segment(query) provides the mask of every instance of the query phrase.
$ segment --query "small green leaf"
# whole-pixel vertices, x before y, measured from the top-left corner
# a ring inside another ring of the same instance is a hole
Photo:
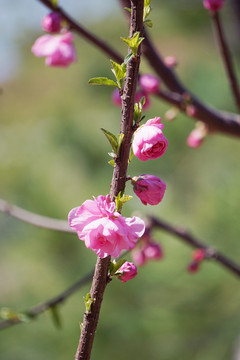
[[[114,167],[115,165],[115,161],[114,160],[111,160],[107,162]]]
[[[113,276],[118,270],[126,261],[125,259],[120,259],[122,260],[118,260],[117,263],[114,259],[114,261],[110,263],[110,275]]]
[[[117,155],[118,143],[116,136],[106,130],[102,128],[101,129],[108,140],[111,146],[114,153],[115,154]]]
[[[118,134],[117,137],[118,144],[117,149],[117,156],[119,154],[119,150],[123,140],[124,136],[124,134],[122,133],[120,134]]]
[[[110,61],[112,65],[113,66],[112,71],[117,81],[118,86],[121,90],[123,83],[124,78],[125,80],[126,72],[126,65],[127,64],[123,63],[121,65],[111,60]]]
[[[131,53],[130,53],[125,57],[124,62],[126,65],[130,59],[131,60],[134,55]]]
[[[128,165],[130,163],[134,155],[133,150],[131,145],[130,154],[129,152],[129,156]]]
[[[143,37],[138,37],[140,36],[140,32],[135,32],[133,36],[130,38],[131,37],[125,38],[121,38],[129,47],[134,55],[136,56],[138,48],[141,43],[144,39]]]
[[[56,7],[57,7],[58,3],[58,0],[51,0],[52,5]]]
[[[132,199],[132,196],[128,195],[124,195],[122,191],[120,191],[115,199],[116,207],[116,209],[118,212],[121,211],[122,207],[124,204],[125,203],[131,199]]]
[[[125,7],[124,6],[124,10],[128,11],[130,14],[132,12],[131,8]]]
[[[151,2],[151,0],[144,0],[144,7],[149,6]]]
[[[91,306],[92,304],[95,300],[90,297],[90,293],[87,293],[85,297],[83,297],[85,303],[86,311],[87,315],[91,310]]]
[[[60,329],[62,326],[61,319],[59,314],[59,310],[57,306],[55,305],[56,306],[51,306],[49,310],[51,311],[51,313],[54,325],[58,328]]]
[[[148,19],[144,21],[144,24],[149,27],[152,28],[153,26],[153,24],[151,20],[149,19]]]
[[[114,81],[105,77],[98,77],[94,78],[91,78],[88,83],[92,85],[105,85],[110,86],[119,87],[117,83]]]

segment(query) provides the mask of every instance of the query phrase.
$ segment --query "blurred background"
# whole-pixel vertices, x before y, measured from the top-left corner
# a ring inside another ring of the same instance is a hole
[[[113,169],[108,165],[110,148],[100,128],[104,128],[116,134],[119,130],[120,110],[111,103],[112,88],[88,86],[88,79],[97,76],[111,76],[109,59],[82,38],[74,36],[79,61],[66,69],[46,68],[43,58],[35,58],[30,50],[36,38],[43,34],[40,23],[47,11],[39,1],[1,1],[0,78],[2,91],[0,97],[0,197],[27,210],[65,220],[70,209],[95,196],[108,193]],[[192,250],[177,239],[161,231],[154,231],[154,237],[163,247],[164,259],[159,262],[152,262],[139,269],[139,274],[133,281],[123,284],[115,279],[106,290],[91,359],[113,359],[210,360],[239,360],[240,312],[240,294],[239,279],[213,262],[205,262],[198,273],[190,275],[186,269],[191,259]],[[129,175],[134,176],[144,173],[155,174],[168,185],[163,202],[155,207],[143,206],[136,196],[124,208],[124,215],[129,216],[135,211],[143,215],[152,214],[173,224],[185,227],[210,246],[215,247],[240,264],[239,230],[240,194],[239,139],[221,135],[209,136],[199,150],[186,147],[186,139],[195,122],[180,114],[176,120],[165,124],[164,132],[169,142],[168,150],[162,158],[144,163],[134,158],[129,169]],[[64,234],[36,228],[0,213],[0,307],[9,307],[17,311],[25,310],[56,295],[90,271],[95,265],[96,255],[85,247],[76,235]],[[236,111],[214,39],[209,15],[202,5],[202,1],[152,0],[153,11],[151,15],[154,26],[150,31],[161,54],[177,56],[179,63],[176,71],[187,87],[207,103],[227,111]],[[89,291],[90,283],[70,298],[59,308],[63,327],[56,329],[48,311],[32,322],[14,326],[0,333],[0,358],[4,360],[73,359],[80,334],[79,326],[84,310],[83,296]],[[76,19],[124,55],[127,49],[119,37],[128,35],[128,28],[117,0],[90,0],[83,2],[61,0],[60,4]],[[221,14],[239,76],[239,29],[233,6],[234,1],[227,1]],[[164,117],[169,105],[152,97],[152,106],[146,113],[147,119],[156,116]],[[144,58],[141,64],[141,72],[152,72]],[[130,183],[125,191],[133,196]]]

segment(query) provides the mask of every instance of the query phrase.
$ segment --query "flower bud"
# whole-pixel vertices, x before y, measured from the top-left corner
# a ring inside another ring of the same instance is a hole
[[[132,259],[137,266],[141,266],[145,265],[147,259],[146,258],[144,254],[143,249],[141,249],[138,247],[134,248],[131,252],[131,255]]]
[[[134,191],[144,205],[150,204],[151,205],[155,205],[159,204],[162,200],[166,189],[166,184],[159,178],[153,175],[142,175],[138,177],[134,177],[132,182]]]
[[[58,33],[61,29],[61,23],[62,19],[60,14],[56,12],[51,12],[42,19],[42,27],[44,31],[51,33]]]
[[[159,89],[159,79],[155,76],[150,74],[146,74],[141,76],[140,77],[139,83],[143,91],[144,91],[147,93],[157,93]]]
[[[143,250],[143,254],[144,254],[146,259],[149,260],[159,260],[163,258],[163,252],[161,246],[157,243],[151,242],[153,243],[147,243]]]
[[[187,269],[189,273],[195,273],[199,271],[199,262],[196,262],[194,261],[188,265]]]
[[[211,12],[215,12],[221,9],[224,4],[224,1],[226,0],[204,0],[203,3],[204,7],[208,10],[213,11]]]
[[[117,276],[122,282],[126,282],[129,280],[133,279],[137,274],[137,268],[134,264],[127,261],[119,268],[119,269],[117,273],[118,274]]]
[[[178,63],[176,57],[174,56],[168,56],[164,58],[164,62],[167,67],[172,68],[176,67]]]
[[[203,249],[197,249],[193,252],[192,257],[192,258],[195,262],[199,262],[203,261],[206,256],[206,251]]]

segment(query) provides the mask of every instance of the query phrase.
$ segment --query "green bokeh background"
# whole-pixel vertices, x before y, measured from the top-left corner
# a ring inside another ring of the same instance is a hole
[[[76,36],[78,62],[66,69],[45,68],[43,59],[34,58],[30,51],[31,44],[42,32],[27,33],[19,38],[24,60],[18,75],[12,81],[2,85],[3,91],[0,97],[0,197],[31,211],[59,219],[66,219],[69,210],[93,196],[108,193],[112,172],[111,166],[107,164],[109,145],[99,129],[102,127],[114,133],[119,133],[120,111],[111,104],[111,88],[88,86],[88,79],[97,76],[111,76],[109,60],[90,44]],[[140,269],[134,281],[123,284],[116,280],[111,282],[106,291],[91,359],[104,359],[219,360],[240,359],[235,356],[240,330],[240,294],[239,279],[213,262],[204,263],[199,273],[191,275],[185,270],[191,258],[191,249],[174,237],[157,230],[153,236],[164,248],[164,259],[160,262],[153,262]],[[221,135],[209,136],[201,148],[192,150],[186,146],[186,138],[194,125],[193,121],[180,114],[175,121],[165,124],[164,132],[169,142],[168,150],[162,158],[144,163],[134,158],[129,169],[129,175],[148,173],[157,175],[167,183],[167,192],[162,203],[155,207],[144,207],[135,196],[124,208],[124,216],[136,211],[142,214],[154,214],[173,224],[185,227],[209,245],[220,250],[237,262],[239,258],[240,169],[239,164],[240,147],[238,139]],[[22,311],[57,294],[91,270],[97,258],[76,236],[39,229],[0,213],[0,306]],[[151,16],[154,26],[151,32],[158,48],[163,56],[174,55],[180,60],[177,72],[186,85],[203,100],[221,109],[236,111],[214,39],[209,18],[200,1],[153,1],[154,10]],[[73,359],[79,337],[79,326],[84,310],[83,296],[89,291],[90,283],[70,298],[59,309],[62,321],[62,329],[55,329],[48,311],[29,324],[18,325],[0,332],[0,358],[4,360],[22,359],[26,360],[59,359]],[[111,16],[96,23],[85,21],[89,28],[125,55],[126,48],[119,38],[128,34],[127,26],[120,10]],[[230,3],[224,9],[223,20],[239,74],[239,52],[234,14]],[[152,97],[152,107],[146,113],[147,118],[163,116],[170,106]],[[152,72],[144,59],[141,65],[141,72]],[[127,192],[132,195],[132,189],[128,183]]]

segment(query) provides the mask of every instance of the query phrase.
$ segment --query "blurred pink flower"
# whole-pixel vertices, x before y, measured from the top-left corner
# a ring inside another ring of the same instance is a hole
[[[166,66],[170,68],[174,68],[178,63],[176,57],[174,56],[168,55],[170,56],[166,56],[164,59],[164,62]]]
[[[149,260],[159,260],[163,258],[163,254],[161,246],[157,243],[153,242],[148,242],[143,249],[143,253],[146,259]]]
[[[226,0],[204,0],[203,3],[204,7],[208,10],[213,11],[211,12],[215,12],[221,9],[224,4],[224,1]]]
[[[48,14],[42,19],[42,27],[44,31],[51,33],[58,33],[61,29],[61,24],[62,18],[60,14],[56,12],[52,12]]]
[[[197,249],[193,252],[192,257],[195,262],[200,262],[204,260],[206,256],[206,251],[203,249]]]
[[[121,108],[122,104],[122,101],[120,96],[119,91],[118,89],[115,89],[112,94],[112,103],[116,106]]]
[[[199,266],[200,268],[199,262],[196,262],[194,261],[188,265],[187,269],[189,273],[195,273],[199,271]]]
[[[138,246],[134,248],[131,252],[131,256],[134,263],[138,266],[143,266],[146,262],[147,260],[144,254],[143,249]]]
[[[159,89],[159,85],[160,83],[159,79],[155,76],[150,74],[145,74],[141,76],[140,75],[139,83],[143,91],[147,93],[157,93]]]
[[[60,35],[44,35],[38,38],[35,42],[32,48],[32,51],[35,56],[40,57],[46,56],[46,60],[45,62],[47,66],[58,67],[65,67],[69,66],[72,62],[76,61],[76,55],[74,47],[72,43],[73,41],[73,36],[70,32],[66,32]]]
[[[197,128],[190,133],[186,141],[187,145],[192,148],[196,148],[201,146],[203,142],[204,138],[204,137],[201,131]]]
[[[150,159],[155,159],[161,157],[165,152],[167,148],[168,142],[164,135],[163,136],[162,130],[164,126],[161,122],[161,117],[155,117],[154,119],[150,119],[143,125],[137,129],[134,135],[132,146],[133,152],[136,157],[143,161],[146,161]]]
[[[138,177],[135,177],[132,179],[133,189],[136,195],[140,198],[141,202],[145,205],[149,204],[151,205],[155,205],[159,204],[162,200],[166,189],[166,184],[159,178],[153,175],[142,175]]]
[[[116,276],[123,282],[127,282],[129,280],[133,279],[137,274],[137,267],[132,263],[127,261],[118,269],[117,273],[121,273],[120,274]]]
[[[137,217],[128,218],[123,217],[116,210],[115,202],[111,201],[109,194],[105,197],[101,195],[93,200],[86,200],[82,205],[71,210],[68,217],[70,227],[77,232],[79,239],[85,242],[86,247],[92,249],[101,259],[110,255],[114,257],[118,257],[123,249],[128,250],[134,247],[139,237],[143,235],[145,228],[144,221]]]

